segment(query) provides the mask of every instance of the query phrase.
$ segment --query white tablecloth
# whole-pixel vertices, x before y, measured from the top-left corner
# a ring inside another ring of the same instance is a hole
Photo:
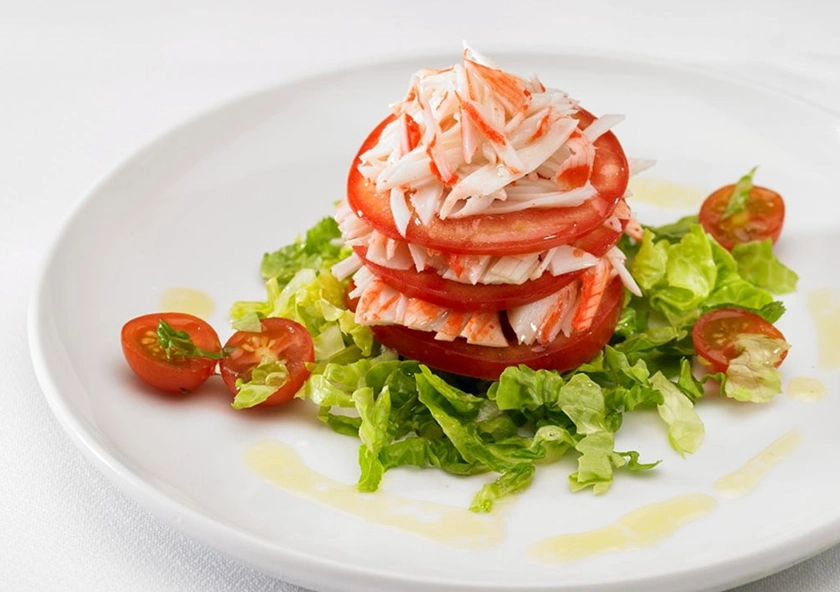
[[[431,52],[458,55],[463,38],[486,53],[508,49],[548,49],[664,57],[732,72],[798,94],[834,109],[840,99],[840,5],[829,0],[771,1],[706,0],[693,3],[658,1],[516,2],[445,2],[441,0],[353,2],[214,1],[73,2],[9,1],[0,3],[0,372],[0,589],[14,591],[177,591],[300,590],[228,558],[166,526],[108,483],[71,443],[51,413],[41,393],[30,362],[26,334],[26,312],[42,258],[68,214],[93,182],[160,133],[222,101],[320,69]],[[840,546],[764,580],[741,587],[738,592],[826,592],[840,589]]]

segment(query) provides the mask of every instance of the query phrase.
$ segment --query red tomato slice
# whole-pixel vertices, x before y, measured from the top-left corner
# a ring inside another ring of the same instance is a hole
[[[164,312],[145,315],[132,319],[123,326],[121,333],[121,340],[124,356],[130,367],[143,381],[161,391],[177,393],[187,393],[199,387],[213,374],[216,366],[216,360],[202,357],[185,357],[174,354],[169,360],[157,337],[157,330],[160,319],[171,325],[174,330],[186,332],[198,348],[211,352],[220,352],[221,345],[216,331],[204,320],[189,314],[172,312]]]
[[[366,248],[354,247],[355,251],[369,269],[386,283],[409,297],[415,297],[440,306],[456,309],[479,311],[497,311],[504,310],[539,300],[557,291],[577,278],[582,272],[574,272],[558,276],[546,273],[536,280],[529,280],[520,285],[500,284],[468,284],[442,278],[438,273],[432,270],[417,272],[413,269],[401,270],[384,267],[368,261],[365,257]]]
[[[356,253],[370,270],[388,284],[409,296],[418,298],[447,308],[481,311],[500,311],[539,300],[561,289],[580,275],[582,271],[556,276],[546,274],[535,280],[530,280],[518,285],[505,285],[467,284],[442,278],[435,271],[427,270],[419,273],[412,269],[406,270],[391,269],[374,263],[365,258],[365,247],[353,247]],[[573,245],[599,258],[616,244],[621,236],[627,220],[622,220],[622,231],[612,230],[602,225],[576,241]]]
[[[775,243],[781,232],[785,215],[785,206],[782,197],[774,191],[763,187],[754,186],[749,194],[744,210],[726,218],[722,217],[736,185],[728,185],[717,190],[707,197],[701,207],[698,220],[705,230],[710,234],[724,247],[730,251],[737,244],[753,241],[770,239]]]
[[[237,380],[250,381],[253,369],[262,362],[283,360],[289,373],[288,380],[282,385],[265,401],[261,405],[270,406],[282,404],[292,399],[311,373],[306,364],[314,361],[314,349],[312,339],[306,328],[294,321],[284,318],[266,318],[261,320],[261,332],[236,331],[224,346],[232,352],[220,361],[220,369],[223,380],[234,395],[239,391],[236,385]]]
[[[733,307],[712,310],[705,314],[696,322],[692,332],[692,336],[694,347],[698,355],[707,362],[712,372],[725,372],[729,365],[730,361],[741,353],[735,345],[735,341],[738,336],[744,334],[758,334],[785,341],[784,335],[773,325],[758,315],[744,309]],[[787,352],[783,352],[780,362],[784,360]]]
[[[610,229],[602,224],[598,226],[593,230],[575,240],[572,245],[597,257],[601,257],[611,248],[616,245],[621,237],[628,222],[628,219],[620,220],[621,226],[621,230],[618,231]]]
[[[562,334],[547,347],[530,346],[518,344],[503,348],[488,347],[468,344],[463,338],[451,342],[435,340],[433,333],[413,330],[396,325],[371,326],[377,340],[408,358],[415,359],[437,369],[482,379],[497,379],[506,367],[523,364],[535,369],[569,370],[592,359],[610,340],[620,317],[623,300],[623,287],[619,278],[615,278],[607,287],[594,321],[588,330],[567,337]]]
[[[349,206],[369,224],[389,237],[448,252],[497,255],[526,253],[570,243],[598,228],[612,212],[625,192],[628,180],[629,170],[626,158],[619,142],[611,132],[605,133],[595,141],[596,153],[591,182],[598,192],[596,196],[575,207],[528,210],[500,215],[480,215],[463,218],[442,220],[436,217],[427,225],[422,225],[416,217],[409,223],[405,237],[400,235],[395,224],[387,195],[376,193],[374,184],[366,180],[358,170],[359,155],[375,145],[383,129],[394,117],[390,116],[378,125],[365,140],[355,158],[349,172],[347,191]],[[582,109],[577,116],[584,129],[594,120],[594,116]]]

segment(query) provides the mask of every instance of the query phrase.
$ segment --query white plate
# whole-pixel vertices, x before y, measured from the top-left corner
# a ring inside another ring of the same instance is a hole
[[[657,158],[654,176],[711,190],[760,163],[759,182],[778,189],[788,200],[788,223],[778,253],[801,274],[800,292],[785,298],[790,310],[780,323],[794,347],[784,367],[785,380],[798,375],[816,376],[828,386],[829,396],[817,404],[780,398],[763,407],[706,401],[699,406],[707,428],[706,442],[697,454],[682,460],[668,447],[662,427],[649,416],[629,417],[618,443],[665,462],[647,478],[620,475],[608,495],[570,494],[564,476],[573,470],[573,460],[539,471],[535,485],[508,510],[504,542],[485,550],[455,549],[347,515],[279,490],[248,470],[242,456],[250,444],[276,438],[292,444],[313,469],[351,484],[356,477],[356,440],[331,433],[315,421],[309,403],[300,402],[283,414],[233,412],[220,385],[180,401],[151,393],[130,376],[119,349],[119,329],[128,318],[158,309],[161,296],[169,287],[188,286],[211,295],[217,307],[209,319],[227,338],[226,310],[231,301],[263,297],[258,268],[261,255],[286,243],[320,217],[331,214],[333,202],[342,197],[347,169],[359,141],[406,89],[410,74],[422,66],[447,64],[452,58],[382,65],[316,77],[237,100],[184,125],[140,152],[97,186],[77,208],[53,247],[30,312],[32,352],[42,387],[56,415],[74,439],[116,483],[146,507],[184,531],[266,571],[313,588],[374,591],[452,590],[719,590],[781,569],[840,541],[840,509],[835,496],[840,483],[838,374],[817,368],[816,331],[805,304],[808,291],[840,283],[824,254],[840,252],[840,210],[833,204],[835,168],[840,157],[839,118],[793,98],[689,69],[603,57],[541,54],[494,57],[506,68],[525,75],[536,71],[547,84],[566,89],[596,113],[620,112],[628,116],[617,132],[630,156]],[[772,470],[752,495],[739,500],[721,500],[716,510],[653,547],[553,565],[535,564],[527,550],[533,542],[551,535],[600,527],[639,507],[684,493],[715,494],[712,483],[793,429],[804,437],[792,455]],[[465,506],[483,479],[453,479],[438,472],[401,470],[388,473],[383,488],[412,497]],[[639,204],[643,221],[676,218],[682,211],[656,212]]]

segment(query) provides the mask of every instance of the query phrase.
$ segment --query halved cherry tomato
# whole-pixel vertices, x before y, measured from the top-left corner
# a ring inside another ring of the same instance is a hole
[[[507,366],[524,364],[534,369],[551,369],[559,371],[566,371],[590,360],[608,343],[614,332],[620,316],[623,302],[623,288],[620,278],[615,278],[607,287],[594,321],[588,330],[566,337],[562,333],[547,347],[516,344],[501,348],[472,345],[460,338],[452,342],[435,340],[433,333],[413,330],[397,325],[384,325],[371,327],[377,339],[383,344],[396,350],[404,357],[414,359],[441,370],[483,379],[497,379]]]
[[[616,137],[609,131],[595,141],[596,153],[591,181],[598,194],[577,207],[533,209],[513,213],[441,219],[436,217],[426,226],[416,219],[408,224],[405,238],[400,234],[395,224],[387,195],[377,193],[374,184],[366,180],[358,170],[359,155],[375,145],[383,129],[394,118],[390,115],[374,129],[362,145],[351,167],[348,178],[347,194],[350,207],[375,229],[392,238],[447,252],[494,255],[519,254],[571,243],[598,228],[613,211],[625,192],[628,180],[629,169],[625,155]],[[582,109],[577,115],[583,129],[594,120],[594,116]]]
[[[132,319],[123,326],[121,333],[122,348],[126,360],[131,368],[143,381],[160,390],[168,392],[183,393],[193,391],[206,381],[214,372],[217,361],[206,357],[186,357],[176,354],[168,358],[164,349],[158,341],[157,330],[160,319],[164,320],[176,330],[186,332],[198,348],[211,352],[220,352],[221,345],[216,331],[204,320],[189,314],[173,312],[165,312],[145,315]]]
[[[753,241],[762,241],[769,238],[775,243],[781,232],[785,215],[785,206],[782,197],[774,191],[755,185],[749,193],[744,209],[725,218],[723,216],[736,185],[728,185],[717,190],[707,197],[701,207],[699,214],[699,221],[703,228],[710,234],[725,248],[730,250],[737,244]]]
[[[735,344],[736,339],[739,335],[748,334],[757,334],[785,341],[784,335],[773,325],[758,315],[742,308],[728,307],[713,310],[705,314],[695,323],[692,333],[693,344],[696,352],[709,366],[713,372],[725,372],[729,365],[730,361],[741,353]],[[780,362],[784,360],[787,352],[783,352]]]
[[[239,391],[236,385],[237,380],[250,381],[254,368],[262,363],[281,360],[285,363],[289,378],[265,401],[261,405],[270,406],[282,404],[292,399],[311,373],[306,364],[314,361],[314,346],[310,335],[306,328],[294,321],[284,318],[266,318],[261,320],[261,332],[237,331],[228,340],[224,348],[231,352],[220,361],[220,369],[223,380],[234,395]]]

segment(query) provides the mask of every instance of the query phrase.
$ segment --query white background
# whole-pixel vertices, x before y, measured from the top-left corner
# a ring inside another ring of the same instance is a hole
[[[26,313],[41,261],[68,214],[95,181],[156,136],[219,103],[314,71],[426,53],[451,53],[456,60],[463,39],[491,56],[494,50],[538,49],[629,54],[681,61],[735,73],[805,97],[836,110],[840,109],[840,4],[824,0],[790,2],[718,0],[698,2],[635,1],[515,2],[373,1],[369,2],[252,0],[233,4],[212,0],[185,2],[14,2],[0,0],[0,367],[4,381],[0,393],[0,589],[13,591],[300,590],[225,557],[163,524],[107,482],[74,446],[53,417],[39,389],[30,363],[26,332]],[[840,589],[840,547],[762,581],[739,588],[739,592],[833,591]]]

